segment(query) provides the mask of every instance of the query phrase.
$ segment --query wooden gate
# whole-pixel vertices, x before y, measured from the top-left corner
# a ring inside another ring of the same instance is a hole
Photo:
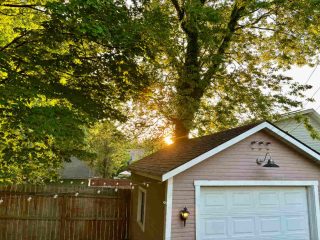
[[[130,190],[126,189],[117,189],[95,188],[84,186],[27,186],[0,186],[0,239],[3,240],[124,240],[129,239],[130,199]]]

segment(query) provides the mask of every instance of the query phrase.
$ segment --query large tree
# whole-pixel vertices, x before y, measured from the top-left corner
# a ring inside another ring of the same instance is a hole
[[[300,1],[266,0],[262,1],[246,0],[219,1],[193,0],[148,0],[127,2],[135,19],[140,21],[140,33],[138,39],[146,49],[143,53],[144,74],[152,80],[136,99],[130,101],[131,129],[145,129],[146,135],[163,134],[171,125],[177,138],[188,137],[191,130],[197,130],[198,135],[235,126],[246,120],[263,119],[271,119],[279,113],[302,106],[301,102],[305,97],[304,93],[310,86],[297,83],[283,73],[294,65],[314,65],[318,63],[319,27],[319,1]]]
[[[174,124],[176,137],[187,137],[191,129],[195,129],[206,132],[236,125],[245,119],[264,118],[270,119],[275,113],[288,110],[292,107],[301,107],[300,99],[304,97],[304,90],[310,87],[297,84],[282,73],[294,65],[316,64],[318,54],[320,22],[320,1],[307,0],[303,1],[266,0],[262,1],[246,0],[219,1],[193,0],[173,0],[163,1],[151,0],[144,4],[142,17],[145,21],[147,26],[144,34],[148,36],[156,46],[154,50],[155,58],[149,63],[157,74],[158,79],[152,90],[156,92],[146,101],[154,107],[154,103],[158,104],[158,110]]]
[[[135,33],[128,30],[134,24],[124,3],[120,4],[96,1],[93,5],[88,1],[73,1],[67,4],[56,1],[34,0],[25,3],[18,1],[1,1],[0,7],[0,75],[0,182],[41,182],[42,180],[56,178],[59,167],[72,156],[85,157],[89,154],[86,139],[86,130],[98,120],[104,118],[121,121],[126,120],[121,105],[147,83],[148,79],[138,65],[136,55],[140,56],[144,49],[140,47]],[[85,16],[92,16],[88,19],[81,19]],[[105,16],[99,21],[101,15]]]
[[[238,124],[241,117],[258,118],[269,118],[276,112],[300,106],[300,100],[294,96],[303,97],[304,90],[309,87],[295,83],[281,73],[294,65],[315,64],[317,60],[319,37],[319,0],[294,1],[274,0],[225,0],[221,1],[197,0],[150,0],[146,1],[73,0],[66,2],[51,2],[41,8],[50,17],[42,24],[43,28],[35,32],[30,40],[42,44],[27,44],[21,48],[20,39],[10,46],[17,59],[17,45],[21,52],[33,52],[33,62],[46,74],[46,78],[41,77],[40,83],[54,85],[55,89],[70,101],[100,117],[115,110],[114,103],[125,100],[125,93],[142,91],[141,98],[132,101],[145,110],[149,107],[155,115],[160,115],[175,127],[175,134],[178,138],[187,136],[191,129],[204,130],[211,125],[221,128]],[[30,61],[25,64],[19,62],[20,65],[30,67]],[[86,105],[81,101],[85,96],[87,100]]]
[[[97,122],[89,131],[88,139],[88,144],[89,150],[94,156],[89,159],[91,166],[96,170],[94,171],[104,178],[116,176],[127,167],[130,160],[129,150],[135,145],[127,139],[112,123],[106,122]]]

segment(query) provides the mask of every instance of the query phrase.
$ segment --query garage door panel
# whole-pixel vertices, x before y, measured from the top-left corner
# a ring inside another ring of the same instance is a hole
[[[306,205],[307,200],[305,196],[305,192],[298,191],[300,192],[295,191],[293,192],[284,192],[284,204],[289,207],[293,207],[292,206],[296,208],[297,207],[304,209],[306,209],[307,203]]]
[[[255,236],[255,221],[254,217],[232,217],[234,218],[230,218],[232,224],[231,229],[231,237],[239,238],[240,237],[251,237]]]
[[[267,191],[263,192],[259,191],[257,192],[258,198],[258,202],[256,203],[260,206],[258,207],[272,207],[270,208],[278,207],[281,205],[279,193],[277,192],[271,191]]]
[[[277,216],[263,216],[265,217],[260,217],[258,221],[259,221],[260,231],[260,235],[263,236],[277,235],[281,234],[281,217]]]
[[[206,236],[210,236],[212,238],[222,238],[227,237],[228,222],[227,218],[216,218],[212,219],[206,219],[202,222],[201,226],[205,229],[202,230],[205,232]]]
[[[204,196],[204,205],[207,207],[226,207],[226,193],[222,192],[219,192],[215,193],[209,193]]]
[[[308,212],[308,205],[306,188],[302,187],[231,187],[202,187],[200,194],[200,233],[201,239],[214,240],[252,240],[310,240]]]
[[[307,228],[308,224],[308,219],[303,215],[299,215],[301,216],[289,216],[285,218],[285,222],[286,230],[288,233],[305,233],[310,230]]]
[[[233,208],[249,208],[254,206],[254,201],[253,192],[251,191],[239,191],[235,192],[231,192],[231,197],[230,195],[231,200],[230,207]]]

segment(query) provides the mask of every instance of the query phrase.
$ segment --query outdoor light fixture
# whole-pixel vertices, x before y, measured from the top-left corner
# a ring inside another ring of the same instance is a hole
[[[184,222],[184,226],[186,226],[186,221],[188,218],[190,214],[190,213],[187,208],[188,207],[184,207],[184,209],[180,211],[180,217],[183,222]]]
[[[276,164],[272,158],[270,154],[270,153],[267,152],[264,158],[263,159],[261,158],[257,158],[256,162],[257,162],[258,165],[260,165],[266,161],[268,162],[264,165],[262,166],[265,167],[271,168],[278,167],[280,166]]]

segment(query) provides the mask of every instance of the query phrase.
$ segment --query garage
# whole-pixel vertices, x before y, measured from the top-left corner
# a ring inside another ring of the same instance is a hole
[[[133,164],[133,177],[138,181],[148,181],[151,177],[155,183],[146,188],[147,195],[146,206],[146,232],[142,232],[138,224],[134,228],[140,233],[134,240],[269,240],[320,240],[319,182],[320,178],[320,154],[268,122],[244,126],[185,141],[180,141]],[[135,193],[136,202],[133,207],[138,205],[139,196],[138,189]],[[161,185],[163,195],[159,196]],[[138,216],[137,206],[134,215]],[[164,229],[159,228],[163,222]]]
[[[217,239],[242,240],[272,240],[310,240],[309,216],[307,188],[300,186],[298,187],[201,187],[200,195],[199,214],[200,225],[199,234],[201,240]]]

